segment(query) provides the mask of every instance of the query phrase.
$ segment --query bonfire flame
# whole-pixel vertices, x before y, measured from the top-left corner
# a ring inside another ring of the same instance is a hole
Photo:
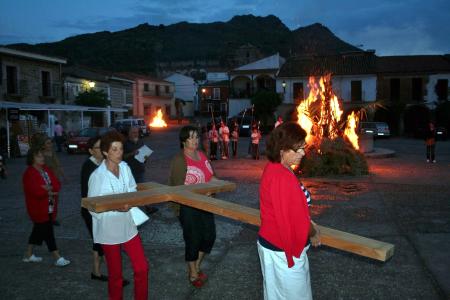
[[[160,108],[157,112],[156,116],[154,116],[153,121],[148,125],[151,127],[167,127],[167,123],[164,121],[162,111]]]
[[[301,127],[307,132],[306,143],[311,144],[315,143],[325,138],[334,139],[340,136],[344,136],[352,145],[354,149],[359,149],[358,142],[358,137],[356,133],[356,129],[358,124],[358,118],[354,112],[348,116],[344,132],[340,129],[342,125],[341,118],[343,113],[337,96],[333,93],[331,85],[331,75],[327,75],[320,78],[318,85],[314,77],[309,77],[309,84],[310,92],[308,97],[299,104],[297,108],[298,122]]]

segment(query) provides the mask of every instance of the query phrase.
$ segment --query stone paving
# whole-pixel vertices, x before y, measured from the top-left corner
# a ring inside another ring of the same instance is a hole
[[[383,263],[325,247],[309,250],[314,299],[450,299],[450,192],[449,174],[450,160],[450,142],[439,142],[437,148],[437,164],[429,164],[425,162],[423,141],[391,138],[375,141],[375,146],[394,150],[397,156],[383,159],[369,159],[370,175],[362,177],[305,178],[303,183],[311,189],[313,197],[312,216],[319,224],[396,244],[393,259]],[[36,254],[45,258],[41,264],[26,264],[21,261],[32,225],[25,211],[21,181],[25,165],[24,157],[8,161],[9,179],[0,181],[0,236],[3,242],[0,248],[0,299],[107,299],[107,284],[90,280],[91,260],[91,243],[80,215],[79,174],[85,155],[68,155],[63,152],[60,156],[67,178],[62,190],[59,214],[60,226],[56,228],[57,243],[61,253],[73,263],[64,268],[55,268],[45,246],[36,248]],[[140,230],[150,267],[150,299],[262,299],[262,282],[256,247],[257,227],[220,217],[216,217],[217,241],[211,254],[205,261],[204,270],[209,276],[209,282],[200,290],[189,285],[184,260],[183,242],[179,223],[166,204],[159,204],[160,209]],[[219,198],[257,208],[259,180],[266,160],[256,161],[246,158],[248,138],[243,138],[240,145],[240,158],[213,162],[218,177],[237,182],[237,191],[219,194]],[[179,127],[152,132],[145,142],[155,151],[151,156],[146,175],[147,180],[166,184],[170,159],[178,150],[177,134]],[[127,279],[133,279],[128,258],[124,255],[124,274]],[[124,289],[124,299],[132,299],[133,289],[131,285]]]

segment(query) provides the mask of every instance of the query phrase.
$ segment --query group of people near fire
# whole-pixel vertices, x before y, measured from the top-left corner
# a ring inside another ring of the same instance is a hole
[[[230,158],[230,141],[231,143],[232,158],[237,158],[237,153],[239,137],[239,125],[236,119],[233,119],[230,129],[225,122],[221,121],[217,126],[213,121],[208,129],[205,125],[202,129],[201,137],[202,141],[201,145],[202,149],[211,160],[216,160],[220,158],[224,160]],[[254,160],[259,160],[259,146],[262,136],[259,126],[257,122],[252,122],[250,137],[250,143],[248,149],[248,153]]]
[[[309,211],[311,196],[307,189],[301,184],[291,168],[299,163],[305,154],[306,142],[306,132],[296,123],[286,122],[276,127],[268,136],[266,142],[266,154],[268,161],[263,172],[259,191],[261,224],[256,242],[262,271],[264,299],[312,299],[308,258],[306,253],[310,246],[320,246],[320,234],[317,226],[311,219]],[[128,254],[134,274],[134,299],[148,299],[148,281],[149,265],[139,233],[140,218],[145,214],[138,208],[125,205],[121,209],[97,213],[81,207],[81,215],[93,240],[92,250],[93,260],[91,279],[108,282],[108,299],[123,299],[123,286],[130,284],[122,275],[122,250]],[[33,254],[34,247],[45,241],[49,251],[53,254],[56,266],[61,267],[69,265],[70,261],[59,254],[53,229],[58,210],[58,196],[63,175],[58,162],[47,165],[45,156],[52,152],[47,144],[49,138],[35,137],[27,156],[28,167],[23,176],[26,206],[33,226],[23,262],[38,263],[44,259]],[[142,166],[146,162],[134,161],[141,147],[136,128],[131,128],[127,139],[115,131],[91,138],[88,143],[89,155],[81,169],[81,197],[96,197],[137,191],[137,182],[144,182]],[[201,288],[209,278],[202,267],[202,261],[212,250],[216,237],[215,217],[212,213],[179,204],[174,209],[181,225],[185,247],[185,259],[187,267],[187,281],[196,288]],[[207,153],[200,150],[205,132],[199,132],[198,127],[189,125],[180,129],[179,136],[180,151],[171,160],[168,182],[172,186],[206,183],[217,178]],[[238,136],[234,131],[237,126],[230,130],[222,121],[218,131],[213,123],[207,135],[210,146],[209,155],[211,160],[216,159],[216,146],[220,142],[222,159],[229,158],[228,147],[231,140],[233,157],[236,157]],[[255,136],[251,138],[254,157],[259,158],[258,146],[261,135],[254,127]],[[103,259],[106,263],[107,275],[101,273],[100,266]]]

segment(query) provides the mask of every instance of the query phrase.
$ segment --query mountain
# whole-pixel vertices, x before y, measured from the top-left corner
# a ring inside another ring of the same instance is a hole
[[[317,23],[306,27],[302,27],[292,31],[283,24],[280,19],[272,15],[261,17],[250,15],[234,16],[229,22],[217,22],[200,24],[184,22],[168,25],[153,26],[146,23],[133,28],[115,32],[104,31],[70,37],[58,42],[32,45],[28,44],[13,44],[7,46],[17,49],[27,51],[68,58],[68,64],[86,65],[95,68],[112,71],[127,71],[153,74],[159,72],[158,68],[175,68],[180,66],[193,68],[210,67],[229,69],[237,66],[236,55],[242,55],[236,51],[244,44],[259,50],[259,57],[271,55],[277,52],[286,57],[294,55],[335,53],[361,50],[339,39],[326,27]]]

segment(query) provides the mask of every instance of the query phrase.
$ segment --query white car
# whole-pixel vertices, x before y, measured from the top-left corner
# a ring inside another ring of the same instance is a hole
[[[376,137],[389,137],[390,135],[390,130],[388,125],[384,122],[361,122],[360,125],[360,133],[373,134],[375,138]]]
[[[139,127],[140,129],[140,135],[143,136],[148,136],[150,133],[150,129],[146,124],[143,118],[130,118],[128,119],[118,119],[114,124],[114,128],[120,132],[121,132],[126,135],[127,134],[130,127]]]

